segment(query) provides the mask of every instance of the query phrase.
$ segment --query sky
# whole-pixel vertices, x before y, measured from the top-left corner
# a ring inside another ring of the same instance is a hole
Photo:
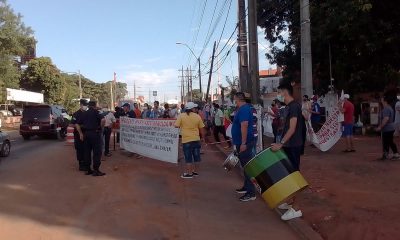
[[[180,88],[179,69],[190,66],[197,71],[197,64],[190,52],[184,45],[177,45],[176,42],[186,43],[192,49],[196,56],[201,55],[201,61],[204,74],[211,55],[213,42],[221,39],[217,53],[227,44],[216,63],[223,63],[213,78],[212,88],[216,88],[219,78],[222,84],[227,85],[224,80],[228,76],[237,76],[237,58],[236,47],[231,45],[236,41],[236,32],[228,43],[228,40],[235,28],[237,20],[237,1],[229,0],[158,0],[150,1],[128,0],[62,0],[7,0],[15,12],[23,15],[23,22],[34,30],[37,41],[37,56],[49,56],[60,70],[67,72],[75,72],[79,71],[86,77],[96,82],[105,82],[113,79],[113,73],[117,73],[117,80],[128,84],[129,97],[133,97],[135,82],[137,95],[143,95],[147,99],[150,91],[158,91],[157,100],[180,98]],[[259,28],[259,47],[260,69],[266,69],[271,68],[265,57],[268,45]],[[199,84],[197,78],[193,82],[193,89],[198,88]],[[203,89],[205,89],[207,76],[203,76]],[[232,50],[223,62],[225,54],[232,46]]]

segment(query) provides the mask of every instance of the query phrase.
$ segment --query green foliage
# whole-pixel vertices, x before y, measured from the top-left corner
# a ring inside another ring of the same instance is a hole
[[[332,69],[336,87],[352,92],[381,91],[388,85],[397,85],[399,80],[400,60],[400,13],[400,5],[394,1],[388,0],[316,0],[310,2],[312,51],[313,56],[313,79],[315,88],[318,93],[326,92],[330,81],[329,72],[329,45],[331,45],[332,59]],[[300,11],[299,0],[259,0],[258,21],[259,25],[265,29],[265,37],[271,43],[272,51],[266,55],[270,61],[284,67],[284,76],[291,80],[300,81]]]
[[[192,92],[187,93],[187,95],[185,96],[188,101],[197,102],[201,102],[202,96],[201,92],[200,94],[200,89],[193,89]]]

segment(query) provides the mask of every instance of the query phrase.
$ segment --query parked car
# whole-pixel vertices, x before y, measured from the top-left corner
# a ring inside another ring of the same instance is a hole
[[[0,131],[0,156],[2,157],[6,157],[10,155],[11,147],[11,142],[7,133]]]
[[[57,106],[53,105],[42,104],[40,105],[29,105],[25,106],[23,111],[20,128],[20,134],[25,140],[29,140],[33,136],[52,136],[61,139],[65,137],[68,124],[63,117],[61,109]]]
[[[0,104],[0,110],[3,111],[10,111],[12,114],[12,116],[21,116],[22,114],[22,109],[17,107],[13,104]]]

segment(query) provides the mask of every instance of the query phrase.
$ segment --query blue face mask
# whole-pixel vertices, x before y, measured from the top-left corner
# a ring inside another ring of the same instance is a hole
[[[277,94],[277,98],[280,102],[284,102],[284,97],[283,96],[279,94],[278,96]]]

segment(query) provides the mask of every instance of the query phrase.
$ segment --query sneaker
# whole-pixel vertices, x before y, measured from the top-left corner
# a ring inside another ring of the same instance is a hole
[[[181,175],[181,178],[185,179],[189,179],[193,178],[193,174],[192,174],[185,173]]]
[[[279,204],[278,209],[283,210],[288,210],[292,208],[292,205],[286,204],[288,203],[284,203],[280,205]]]
[[[192,175],[196,177],[199,176],[199,173],[195,172],[192,172]]]
[[[281,217],[281,218],[283,221],[287,221],[292,219],[301,217],[302,215],[301,209],[297,211],[292,208],[291,208],[285,212]]]
[[[251,195],[246,193],[246,194],[239,198],[240,201],[244,202],[256,200],[256,196],[255,195]]]
[[[98,170],[94,170],[92,174],[92,176],[102,176],[106,175],[106,174]]]
[[[239,189],[236,189],[236,193],[241,194],[246,194],[247,192],[247,190],[243,187]]]
[[[113,155],[110,153],[105,154],[106,157],[111,157]]]
[[[399,160],[400,158],[400,154],[399,153],[395,153],[395,155],[394,153],[391,159],[392,160]]]

